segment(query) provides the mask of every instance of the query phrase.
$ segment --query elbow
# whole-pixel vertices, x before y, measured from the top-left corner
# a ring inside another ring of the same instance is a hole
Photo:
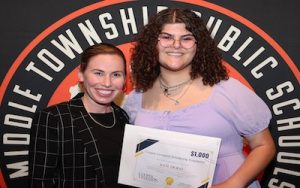
[[[265,148],[266,148],[265,152],[267,157],[266,158],[268,162],[268,163],[272,161],[276,155],[277,151],[275,144],[273,140],[269,141],[267,144],[266,142]]]

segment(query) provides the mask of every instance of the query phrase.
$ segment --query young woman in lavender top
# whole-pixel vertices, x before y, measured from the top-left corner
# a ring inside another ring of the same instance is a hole
[[[259,183],[256,178],[272,159],[275,153],[275,147],[268,126],[271,116],[270,111],[265,103],[253,92],[233,78],[229,78],[226,68],[222,65],[221,56],[203,21],[192,11],[175,8],[170,8],[160,12],[152,18],[139,34],[132,55],[132,78],[136,89],[128,95],[123,107],[130,117],[130,123],[141,126],[222,138],[222,140],[213,182],[213,188],[240,188],[245,187],[256,188],[260,187]],[[246,158],[243,153],[243,143],[245,139],[252,150]]]

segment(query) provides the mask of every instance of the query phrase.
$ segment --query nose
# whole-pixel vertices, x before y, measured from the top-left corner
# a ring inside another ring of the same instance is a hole
[[[174,39],[174,43],[173,44],[174,48],[180,48],[181,44],[181,43],[180,39]]]
[[[108,75],[106,75],[104,79],[104,81],[103,85],[108,88],[109,87],[111,87],[111,77]]]

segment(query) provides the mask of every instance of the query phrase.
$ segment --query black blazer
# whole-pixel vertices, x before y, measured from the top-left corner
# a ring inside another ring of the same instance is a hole
[[[87,124],[90,120],[81,100],[82,94],[78,94],[74,99],[45,109],[37,113],[34,118],[31,130],[29,168],[29,187],[59,187],[63,188],[72,187],[85,188],[105,187],[104,183],[105,183],[101,161],[96,144],[96,138],[91,130],[91,125]],[[113,103],[112,105],[118,122],[128,123],[128,117],[124,110]]]

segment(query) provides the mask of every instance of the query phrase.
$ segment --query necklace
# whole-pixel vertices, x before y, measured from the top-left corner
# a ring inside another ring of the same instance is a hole
[[[172,86],[167,86],[166,83],[165,85],[161,79],[161,77],[159,77],[160,88],[161,88],[165,96],[167,96],[171,95],[172,92],[177,91],[183,87],[191,82],[192,80],[190,79],[176,85]]]
[[[104,128],[113,128],[116,123],[115,113],[114,112],[114,108],[111,107],[112,111],[113,119],[113,124],[108,126],[102,124],[95,119],[93,117],[89,112],[87,112],[90,118],[97,124]]]
[[[164,94],[165,97],[166,95],[166,97],[174,102],[174,105],[178,105],[180,104],[180,100],[185,94],[189,88],[192,82],[191,78],[190,80],[183,82],[180,84],[176,85],[176,86],[180,85],[180,87],[182,87],[187,84],[188,84],[188,85],[179,97],[177,98],[170,97],[170,93],[169,95],[168,90],[166,91],[164,87],[163,85],[162,87],[162,83],[160,80],[160,87],[162,90]],[[170,86],[173,87],[175,86]]]

